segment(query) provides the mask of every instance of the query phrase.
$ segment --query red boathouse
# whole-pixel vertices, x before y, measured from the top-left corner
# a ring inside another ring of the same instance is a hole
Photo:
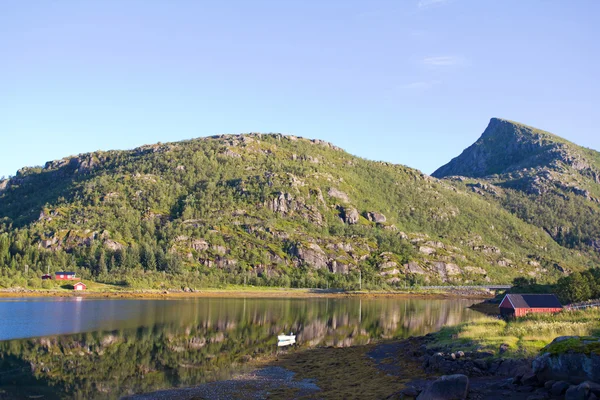
[[[80,282],[78,282],[78,283],[74,285],[74,290],[77,291],[82,291],[86,289],[86,285],[84,283]]]
[[[560,312],[563,308],[558,299],[554,294],[507,294],[500,304],[500,314],[505,317],[508,316],[522,317],[529,313],[551,313]]]
[[[77,279],[76,276],[75,272],[56,272],[55,275],[55,279],[58,280],[73,280]]]

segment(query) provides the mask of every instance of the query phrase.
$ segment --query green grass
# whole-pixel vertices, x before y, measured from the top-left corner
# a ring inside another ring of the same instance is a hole
[[[559,342],[551,344],[544,348],[544,350],[552,354],[560,354],[569,351],[573,351],[581,353],[590,354],[591,352],[600,353],[600,343],[597,337],[583,336],[584,337],[579,337],[567,339]]]
[[[589,309],[585,310],[571,311],[566,310],[556,314],[534,314],[518,319],[506,321],[490,317],[456,326],[442,329],[436,336],[436,341],[430,346],[449,346],[456,350],[474,350],[489,351],[499,356],[500,344],[508,344],[508,351],[502,355],[506,357],[519,357],[535,355],[555,338],[561,336],[581,336],[600,335],[600,309]]]

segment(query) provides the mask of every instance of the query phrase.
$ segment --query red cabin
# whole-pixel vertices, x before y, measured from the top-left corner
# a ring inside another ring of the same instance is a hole
[[[81,291],[86,290],[86,285],[84,283],[80,282],[78,282],[78,283],[74,285],[74,290],[77,291]]]
[[[75,272],[56,272],[55,275],[55,279],[58,280],[73,280],[77,279],[76,276]]]
[[[560,312],[563,308],[558,299],[554,294],[507,294],[500,304],[500,314],[505,317],[507,316],[522,317],[529,313],[553,313]]]

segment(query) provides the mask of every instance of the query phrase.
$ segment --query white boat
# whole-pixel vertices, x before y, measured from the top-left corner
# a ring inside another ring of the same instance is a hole
[[[278,347],[282,347],[291,345],[296,343],[296,335],[292,334],[288,335],[281,334],[283,335],[278,335],[278,344],[277,342]]]
[[[297,336],[292,334],[288,335],[282,334],[283,335],[278,335],[278,341],[288,341],[292,340],[295,341],[296,337]]]

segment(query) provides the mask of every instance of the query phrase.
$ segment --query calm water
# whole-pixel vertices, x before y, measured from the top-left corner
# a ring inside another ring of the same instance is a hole
[[[189,386],[208,381],[226,379],[234,372],[242,370],[246,362],[256,356],[276,352],[277,333],[296,332],[299,350],[316,346],[352,346],[387,338],[400,338],[433,332],[445,325],[453,325],[482,316],[467,308],[473,300],[373,299],[236,299],[202,298],[178,300],[110,300],[71,298],[37,298],[33,299],[0,299],[0,399],[25,398],[42,394],[46,398],[118,398],[125,395],[175,387]]]

